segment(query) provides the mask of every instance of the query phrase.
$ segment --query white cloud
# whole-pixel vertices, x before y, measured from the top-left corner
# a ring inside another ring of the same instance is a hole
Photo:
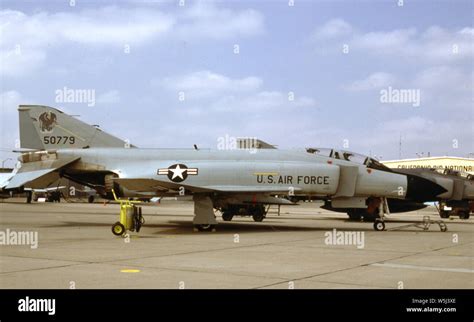
[[[261,90],[263,82],[260,78],[253,76],[242,78],[233,78],[206,70],[175,77],[171,77],[160,80],[153,80],[152,85],[159,86],[169,91],[176,93],[183,92],[185,96],[185,100],[200,104],[207,99],[206,108],[198,108],[194,107],[188,110],[197,115],[202,112],[210,110],[219,111],[256,111],[270,109],[300,107],[311,107],[316,105],[315,100],[309,97],[304,96],[300,96],[292,92],[271,91]]]
[[[433,111],[440,113],[447,110],[456,111],[456,113],[449,113],[445,116],[452,118],[459,112],[459,115],[464,114],[468,117],[473,115],[473,108],[474,76],[472,69],[468,70],[458,67],[442,65],[443,66],[435,66],[424,69],[414,75],[411,85],[414,88],[420,88],[422,95],[422,104],[428,107]]]
[[[248,36],[252,36],[262,34],[264,30],[264,19],[262,14],[257,11],[250,9],[239,11],[218,8],[210,2],[198,2],[193,6],[186,10],[182,15],[178,16],[179,23],[177,27],[178,35],[183,38],[190,40],[200,38],[222,39],[231,37]]]
[[[457,61],[463,59],[474,59],[474,49],[472,45],[474,38],[468,27],[458,31],[449,30],[434,26],[429,28],[422,33],[413,28],[409,29],[403,29],[386,32],[377,32],[364,34],[355,36],[351,42],[355,49],[359,48],[375,54],[381,54],[400,57],[416,58],[418,62],[420,61],[429,63]]]
[[[345,89],[351,91],[364,91],[371,90],[393,85],[395,81],[395,76],[391,74],[382,72],[377,72],[370,75],[366,78],[361,80],[354,81],[353,83],[344,86]]]
[[[18,47],[18,49],[8,48],[4,50],[0,49],[0,74],[7,76],[22,76],[32,71],[39,66],[44,62],[46,57],[46,53],[42,49],[34,48],[26,48]]]
[[[0,73],[7,76],[19,76],[31,71],[35,68],[42,65],[47,57],[48,50],[56,46],[71,44],[81,44],[91,46],[120,46],[131,45],[140,46],[156,41],[167,42],[175,40],[214,39],[223,39],[253,36],[262,33],[264,28],[263,17],[260,13],[254,10],[243,10],[239,11],[219,8],[210,3],[202,4],[198,2],[193,6],[182,8],[169,13],[164,13],[153,8],[121,8],[112,6],[66,12],[50,13],[44,11],[30,14],[8,9],[0,11],[0,56],[1,60]],[[21,53],[14,52],[18,45],[21,49]]]
[[[99,95],[96,101],[97,103],[104,104],[111,104],[120,102],[120,94],[118,90],[112,90],[108,91]]]
[[[70,13],[57,13],[51,14],[44,12],[28,15],[20,11],[6,10],[0,11],[0,17],[3,23],[0,28],[0,56],[2,61],[0,71],[4,76],[21,76],[41,65],[46,59],[48,50],[53,46],[70,43],[76,43],[88,45],[118,45],[131,44],[140,45],[170,31],[174,23],[174,19],[155,10],[131,9],[120,9],[113,6],[92,10],[86,10]]]
[[[371,32],[355,35],[350,43],[356,47],[371,50],[375,53],[393,53],[402,54],[416,54],[409,52],[415,49],[412,43],[417,34],[416,29],[412,28],[410,29],[402,29],[385,32]]]
[[[314,39],[331,39],[336,38],[350,34],[353,30],[351,25],[342,19],[332,19],[314,31],[313,36]]]
[[[170,31],[176,19],[155,10],[135,9],[123,9],[115,7],[105,7],[97,9],[91,9],[75,12],[62,12],[50,14],[43,12],[28,15],[19,11],[5,10],[1,12],[0,17],[6,22],[2,25],[1,32],[3,39],[0,43],[1,46],[18,43],[22,45],[34,47],[57,44],[58,42],[71,41],[86,44],[118,44],[122,45],[126,43],[139,44]]]
[[[288,93],[284,93],[279,91],[260,91],[260,92],[245,94],[247,95],[237,96],[233,95],[225,96],[211,103],[210,104],[210,109],[219,112],[239,112],[253,114],[263,112],[273,113],[279,110],[285,110],[290,111],[295,109],[293,108],[311,107],[315,107],[316,103],[314,99],[309,97],[303,96],[300,97],[295,94],[293,99],[290,99]]]
[[[464,59],[474,59],[474,29],[470,27],[458,29],[446,29],[436,26],[432,26],[422,32],[415,28],[397,29],[386,31],[363,32],[358,30],[342,19],[336,19],[328,22],[314,31],[312,39],[316,42],[329,39],[338,40],[337,48],[340,52],[340,46],[339,41],[342,41],[349,46],[351,52],[358,51],[362,51],[367,54],[378,55],[388,55],[392,57],[402,58],[412,58],[416,59],[416,63],[448,62],[452,62]]]
[[[198,98],[212,96],[222,95],[222,93],[255,91],[261,86],[262,82],[260,78],[252,76],[240,79],[232,79],[223,75],[204,70],[177,77],[169,77],[162,80],[153,80],[151,84],[161,86],[166,89],[177,92],[184,92],[186,98]]]
[[[422,71],[417,74],[414,80],[414,84],[419,87],[429,89],[439,90],[443,90],[451,87],[460,90],[472,90],[472,84],[473,80],[468,73],[457,68],[452,67],[448,66],[435,66],[430,68],[429,68]]]

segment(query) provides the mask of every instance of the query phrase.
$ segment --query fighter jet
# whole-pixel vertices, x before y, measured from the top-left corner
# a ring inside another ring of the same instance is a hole
[[[6,189],[42,186],[63,177],[95,189],[104,198],[113,198],[115,194],[122,198],[145,194],[161,197],[170,196],[192,196],[194,203],[194,226],[201,231],[213,230],[217,223],[214,209],[219,210],[226,219],[243,212],[252,216],[255,221],[262,221],[266,215],[268,204],[294,204],[295,200],[309,198],[328,201],[333,209],[343,208],[360,209],[373,208],[388,199],[415,200],[420,196],[434,198],[447,190],[432,181],[416,176],[395,173],[373,161],[360,163],[341,157],[325,156],[306,149],[291,150],[273,149],[252,149],[216,150],[195,148],[191,149],[142,149],[51,107],[35,105],[19,105],[21,148],[34,150],[22,154],[19,159],[23,165],[7,184]],[[375,224],[374,229],[383,230],[385,225]]]
[[[395,172],[403,174],[416,175],[427,179],[445,188],[446,192],[436,197],[439,204],[438,210],[441,218],[448,218],[451,216],[458,216],[462,219],[468,219],[473,211],[474,213],[474,176],[470,174],[448,169],[430,169],[417,168],[413,169],[394,169]]]
[[[405,198],[386,198],[386,205],[390,213],[408,212],[425,208],[427,206],[424,202],[434,201],[441,196],[433,196],[433,191],[427,190],[423,190],[424,182],[418,179],[424,178],[417,173],[411,173],[407,179],[411,182],[411,186],[418,191],[418,193],[405,196]],[[370,168],[388,172],[396,173],[394,170],[389,168],[375,159],[365,155],[345,150],[339,150],[328,148],[307,148],[308,152],[317,154],[340,160],[340,159],[353,162],[364,165]],[[379,218],[379,214],[382,206],[380,202],[380,198],[375,198],[369,197],[366,202],[367,208],[349,207],[334,207],[330,198],[326,199],[324,204],[321,208],[332,211],[347,213],[350,219],[354,220],[375,221]]]

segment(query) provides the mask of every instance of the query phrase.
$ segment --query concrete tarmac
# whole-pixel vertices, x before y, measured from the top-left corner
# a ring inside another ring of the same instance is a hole
[[[305,288],[314,289],[353,288],[358,289],[437,288],[474,289],[473,261],[474,245],[474,220],[444,219],[449,231],[443,233],[435,223],[427,231],[414,227],[402,227],[413,221],[420,221],[427,215],[436,220],[441,220],[433,207],[414,212],[390,215],[386,224],[387,231],[373,231],[372,223],[348,221],[347,215],[321,210],[318,203],[304,203],[298,206],[282,206],[279,217],[274,206],[263,222],[254,222],[251,217],[236,217],[230,222],[223,222],[218,213],[217,232],[194,232],[192,222],[193,206],[191,202],[164,201],[160,204],[143,204],[143,212],[146,222],[139,233],[130,233],[130,238],[116,237],[111,233],[111,225],[118,221],[119,205],[96,203],[37,203],[27,204],[22,200],[8,199],[0,203],[0,258],[0,288],[5,289],[67,289],[71,288],[84,289],[144,288],[161,289],[226,289]],[[33,232],[29,245],[11,245],[20,232]],[[36,232],[38,237],[36,249],[32,243]]]

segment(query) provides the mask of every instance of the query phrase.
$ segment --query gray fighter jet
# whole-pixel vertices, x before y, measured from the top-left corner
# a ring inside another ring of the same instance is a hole
[[[419,168],[417,169],[394,169],[395,172],[403,174],[416,175],[432,181],[445,188],[446,192],[438,196],[439,205],[438,210],[441,218],[448,218],[451,216],[458,216],[462,219],[468,219],[474,211],[474,175],[448,169],[427,169]]]
[[[5,189],[20,189],[24,187],[44,187],[61,176],[95,189],[103,197],[112,198],[115,192],[120,197],[133,197],[140,194],[159,196],[191,195],[194,201],[194,226],[200,230],[212,230],[217,223],[213,209],[221,210],[225,220],[243,212],[253,217],[255,221],[262,221],[266,215],[268,204],[293,204],[296,200],[312,198],[328,201],[333,209],[365,209],[385,203],[387,199],[414,200],[420,196],[433,200],[446,189],[431,181],[417,176],[394,173],[371,159],[361,163],[352,161],[348,158],[321,155],[312,150],[248,149],[220,150],[198,149],[141,149],[51,107],[34,105],[19,105],[21,149],[30,149],[19,157],[23,165],[8,183]],[[381,221],[375,223],[374,229],[384,230],[384,225]]]

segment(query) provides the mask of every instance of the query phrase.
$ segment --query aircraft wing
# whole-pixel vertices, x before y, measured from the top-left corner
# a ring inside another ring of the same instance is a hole
[[[174,190],[178,190],[182,187],[187,190],[194,192],[213,192],[213,190],[204,188],[187,185],[180,184],[153,179],[143,178],[115,178],[114,181],[123,187],[127,189],[139,192],[161,191]]]
[[[66,186],[60,186],[58,187],[51,187],[42,189],[24,188],[25,191],[41,192],[44,193],[46,192],[58,190],[66,188]]]
[[[220,186],[214,186],[204,186],[204,188],[209,189],[216,192],[229,192],[252,193],[264,193],[279,194],[286,195],[289,191],[288,187],[283,187],[279,186],[273,187],[249,186],[230,185]],[[294,187],[292,191],[297,192],[302,189]]]
[[[278,187],[242,186],[236,185],[214,186],[197,186],[187,185],[153,179],[140,179],[136,178],[132,179],[124,178],[118,178],[113,180],[124,188],[138,192],[143,191],[147,192],[152,191],[162,191],[173,190],[177,191],[183,188],[194,193],[221,193],[225,195],[224,198],[233,197],[229,194],[235,195],[248,196],[241,200],[245,203],[256,203],[282,205],[295,205],[295,203],[287,199],[273,196],[274,195],[288,195],[288,187]],[[295,192],[302,190],[299,188],[294,188]]]
[[[81,157],[76,157],[72,158],[69,158],[35,162],[23,163],[21,168],[18,171],[11,179],[8,183],[5,189],[12,189],[19,188],[27,184],[32,188],[39,188],[50,185],[53,182],[59,178],[59,175],[52,173],[55,171],[79,159]]]
[[[196,186],[176,183],[153,179],[118,178],[113,180],[127,189],[140,192],[140,191],[169,190],[178,190],[182,187],[187,190],[198,193],[209,192],[224,192],[247,193],[261,193],[282,194],[284,195],[289,193],[288,187],[284,186],[267,187],[257,186],[222,185]],[[294,188],[294,192],[298,192],[301,188]]]
[[[0,190],[4,188],[8,183],[11,178],[15,174],[11,173],[0,173]]]

